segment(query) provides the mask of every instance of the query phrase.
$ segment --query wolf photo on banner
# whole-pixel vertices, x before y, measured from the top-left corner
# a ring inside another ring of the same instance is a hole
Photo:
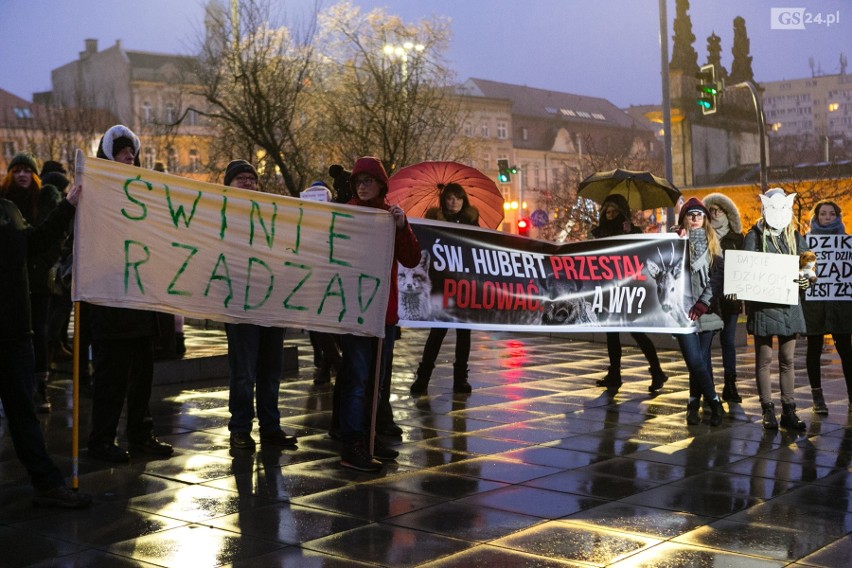
[[[693,328],[684,308],[689,297],[684,268],[684,253],[687,241],[674,235],[633,235],[564,244],[529,239],[491,230],[417,219],[409,219],[423,251],[417,267],[399,270],[399,310],[403,327],[445,327],[487,330],[569,332],[608,331],[638,331],[668,333],[687,333]]]

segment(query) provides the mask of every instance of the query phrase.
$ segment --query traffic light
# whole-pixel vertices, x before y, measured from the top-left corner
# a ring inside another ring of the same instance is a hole
[[[704,115],[715,113],[717,109],[717,96],[719,93],[719,84],[716,79],[715,64],[708,64],[700,67],[700,71],[696,76],[699,82],[698,86],[696,87],[700,94],[697,103],[701,108]]]
[[[510,183],[511,179],[511,170],[509,166],[508,160],[504,159],[500,159],[497,163],[498,163],[498,180],[502,183]]]
[[[521,236],[529,236],[530,226],[531,228],[531,223],[529,218],[523,217],[525,218],[520,218],[517,222],[518,234]]]

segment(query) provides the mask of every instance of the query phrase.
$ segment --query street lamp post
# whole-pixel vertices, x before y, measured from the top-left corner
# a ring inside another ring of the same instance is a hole
[[[766,193],[767,189],[767,170],[765,130],[765,118],[761,103],[755,85],[750,81],[745,81],[726,87],[731,89],[736,88],[746,88],[749,90],[755,110],[758,125],[760,161],[760,177],[761,193]]]
[[[407,80],[408,74],[408,54],[411,52],[421,52],[425,50],[425,46],[422,44],[416,44],[412,42],[405,42],[401,45],[387,44],[383,47],[383,53],[389,57],[393,58],[396,57],[401,61],[401,71],[403,81]]]

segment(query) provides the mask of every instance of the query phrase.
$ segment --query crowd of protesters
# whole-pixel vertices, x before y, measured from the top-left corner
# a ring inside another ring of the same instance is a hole
[[[723,400],[731,405],[743,401],[736,385],[744,370],[737,369],[735,337],[739,318],[745,312],[747,332],[754,336],[756,385],[765,429],[803,430],[806,425],[796,412],[794,354],[797,336],[807,336],[807,373],[816,414],[828,413],[822,389],[820,362],[825,335],[831,334],[841,361],[852,410],[852,303],[806,301],[805,292],[814,280],[799,274],[793,278],[801,290],[800,301],[792,306],[741,300],[723,291],[724,251],[739,250],[798,256],[809,249],[792,216],[795,195],[775,187],[762,196],[761,218],[745,235],[737,206],[726,195],[712,194],[703,199],[692,198],[682,205],[674,232],[687,241],[685,303],[694,331],[676,336],[690,380],[685,422],[700,425],[700,399],[704,397],[706,422],[715,427],[724,422]],[[90,505],[90,496],[70,489],[47,453],[37,413],[51,412],[47,386],[51,359],[69,357],[67,332],[70,311],[71,221],[83,187],[70,183],[68,171],[59,162],[47,160],[39,173],[37,157],[23,152],[13,157],[0,184],[0,392],[15,451],[31,477],[35,505],[80,508]],[[312,185],[326,200],[387,211],[394,221],[394,257],[389,276],[389,297],[383,338],[311,332],[318,388],[334,380],[333,409],[329,435],[341,443],[341,466],[374,473],[399,455],[387,442],[403,432],[395,422],[390,400],[394,342],[398,339],[397,266],[414,267],[421,261],[421,248],[402,208],[387,202],[389,177],[380,159],[362,156],[349,171],[339,165],[331,166],[332,187],[319,180]],[[174,448],[157,439],[150,404],[154,371],[154,343],[162,327],[155,312],[85,303],[81,310],[92,351],[92,417],[87,449],[89,458],[116,463],[128,462],[136,454],[169,459]],[[230,447],[236,451],[255,451],[252,424],[257,417],[260,445],[293,448],[298,438],[282,430],[279,399],[285,329],[249,324],[226,324],[229,372]],[[479,215],[461,184],[440,185],[437,203],[425,217],[477,227]],[[140,140],[128,127],[118,124],[103,133],[96,157],[139,168]],[[589,238],[605,238],[637,233],[626,199],[616,194],[602,202],[599,223]],[[447,329],[431,329],[410,390],[412,396],[425,396]],[[813,209],[807,233],[815,235],[846,235],[839,206],[834,201],[820,201]],[[457,328],[452,391],[463,396],[473,390],[468,367],[472,332]],[[606,333],[609,368],[597,383],[613,398],[622,384],[620,334]],[[255,165],[237,158],[224,169],[224,185],[251,191],[263,191]],[[655,396],[668,380],[651,339],[645,333],[631,333],[648,361],[649,392]],[[710,348],[717,333],[721,343],[723,388],[717,396]],[[781,408],[780,421],[776,417],[771,378],[773,346],[777,345]],[[119,445],[119,420],[126,405],[125,448]],[[378,392],[375,412],[369,402],[372,391]]]

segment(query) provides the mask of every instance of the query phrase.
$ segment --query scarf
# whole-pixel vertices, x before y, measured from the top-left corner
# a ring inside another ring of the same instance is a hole
[[[725,213],[717,218],[712,218],[710,222],[711,225],[720,239],[730,232],[730,226],[729,219]]]
[[[841,217],[837,217],[835,220],[827,225],[822,225],[818,223],[816,218],[811,219],[810,226],[810,233],[815,234],[828,234],[839,235],[846,234],[845,228]]]
[[[706,232],[702,227],[698,229],[692,229],[688,231],[689,257],[689,261],[690,269],[694,276],[698,276],[699,289],[704,290],[707,286],[709,282],[710,262],[708,251],[708,242]]]

